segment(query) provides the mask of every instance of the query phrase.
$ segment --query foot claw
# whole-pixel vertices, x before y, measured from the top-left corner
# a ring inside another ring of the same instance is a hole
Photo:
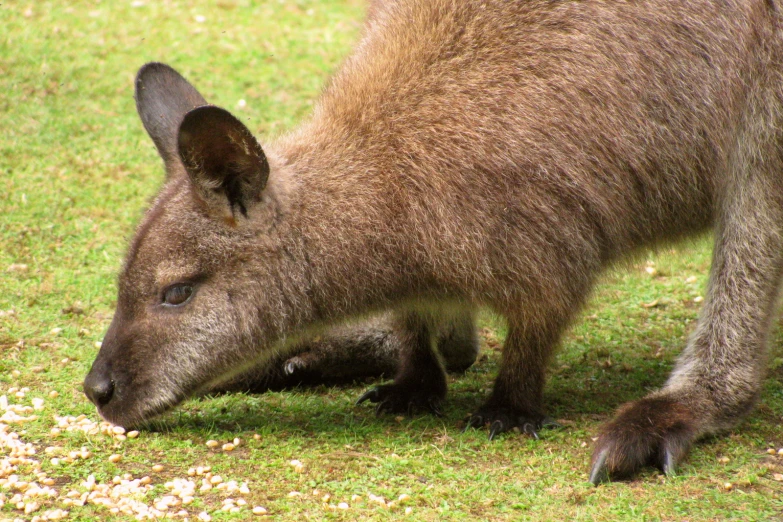
[[[560,427],[560,425],[550,419],[539,414],[533,414],[523,413],[505,408],[496,408],[484,407],[477,412],[469,415],[463,433],[471,428],[489,424],[489,440],[493,440],[498,434],[513,429],[523,433],[539,441],[539,430],[546,427]]]
[[[536,428],[533,424],[528,422],[524,424],[522,428],[522,432],[532,437],[536,440],[539,440],[539,437],[537,433]]]
[[[593,485],[597,486],[600,484],[609,480],[609,478],[606,466],[606,461],[608,457],[608,451],[604,450],[595,458],[590,474],[589,480]]]
[[[672,452],[667,449],[663,451],[664,453],[662,465],[662,470],[665,475],[670,478],[676,476],[676,459]]]
[[[380,395],[377,387],[369,390],[359,397],[355,404],[358,405],[366,401],[377,402],[380,400]],[[380,407],[380,403],[378,406]]]
[[[495,420],[490,427],[489,440],[492,441],[497,433],[504,431],[504,423],[500,420]]]

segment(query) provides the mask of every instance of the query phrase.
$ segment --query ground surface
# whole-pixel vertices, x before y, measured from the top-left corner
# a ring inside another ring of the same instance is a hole
[[[593,436],[618,405],[662,384],[695,321],[709,263],[709,239],[644,256],[628,268],[607,274],[553,364],[545,402],[564,429],[545,432],[540,442],[512,434],[489,443],[485,431],[460,432],[460,420],[490,392],[504,330],[501,321],[484,316],[481,360],[464,376],[452,380],[443,419],[376,417],[371,407],[352,404],[367,385],[191,400],[134,438],[103,434],[94,409],[81,393],[81,385],[114,309],[116,276],[129,235],[162,180],[162,167],[135,114],[132,94],[134,73],[145,61],[165,61],[175,66],[212,101],[236,112],[260,137],[282,132],[307,115],[322,83],[355,41],[364,7],[358,0],[277,2],[221,0],[201,9],[189,7],[190,2],[124,0],[117,2],[0,2],[0,390],[0,519],[68,516],[70,520],[112,520],[114,510],[153,514],[185,510],[192,519],[246,520],[257,505],[274,519],[549,520],[771,520],[783,518],[783,456],[768,453],[783,447],[783,339],[776,333],[760,405],[747,421],[726,436],[698,443],[674,479],[649,470],[634,481],[592,487],[586,481]],[[217,475],[222,478],[209,491],[201,490],[203,479]],[[221,447],[235,438],[242,439],[232,452]]]

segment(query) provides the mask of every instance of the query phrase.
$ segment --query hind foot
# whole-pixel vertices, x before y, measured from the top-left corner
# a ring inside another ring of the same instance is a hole
[[[692,411],[684,405],[672,399],[658,398],[647,398],[621,406],[616,417],[603,428],[592,457],[590,480],[595,485],[616,478],[628,478],[645,466],[653,465],[669,476],[674,474],[676,466],[686,454],[696,434],[696,423]]]

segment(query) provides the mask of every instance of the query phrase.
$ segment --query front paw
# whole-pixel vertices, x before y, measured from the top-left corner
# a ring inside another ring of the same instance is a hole
[[[554,428],[560,427],[560,425],[548,417],[542,414],[519,411],[509,407],[486,405],[468,416],[463,432],[473,427],[489,426],[489,440],[493,440],[497,434],[516,429],[536,439],[540,438],[538,432],[543,428],[549,427]]]
[[[310,365],[308,361],[305,357],[298,356],[294,356],[286,360],[283,366],[284,373],[288,376],[293,376],[296,374],[306,373]]]
[[[667,475],[673,475],[676,466],[686,454],[696,434],[696,422],[691,410],[675,400],[664,398],[648,398],[623,405],[614,419],[604,426],[593,453],[590,480],[594,485],[615,478],[628,478],[646,465],[656,466]]]
[[[367,391],[357,400],[357,404],[367,401],[377,404],[376,409],[376,414],[387,413],[401,413],[411,415],[418,411],[428,412],[440,417],[441,413],[440,406],[445,396],[445,389],[414,388],[409,385],[394,383],[385,385],[380,385]]]

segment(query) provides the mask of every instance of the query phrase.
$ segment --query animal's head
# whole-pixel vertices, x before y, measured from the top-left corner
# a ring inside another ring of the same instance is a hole
[[[172,68],[154,62],[141,68],[136,79],[136,103],[142,121],[165,163],[167,181],[137,230],[120,276],[117,309],[98,355],[84,383],[84,391],[105,419],[124,425],[133,425],[175,405],[190,395],[262,357],[276,328],[275,305],[286,303],[286,284],[279,281],[282,273],[295,280],[297,276],[286,263],[290,256],[279,238],[285,211],[283,190],[270,178],[270,165],[261,147],[246,127],[227,111],[207,104],[203,97]]]

